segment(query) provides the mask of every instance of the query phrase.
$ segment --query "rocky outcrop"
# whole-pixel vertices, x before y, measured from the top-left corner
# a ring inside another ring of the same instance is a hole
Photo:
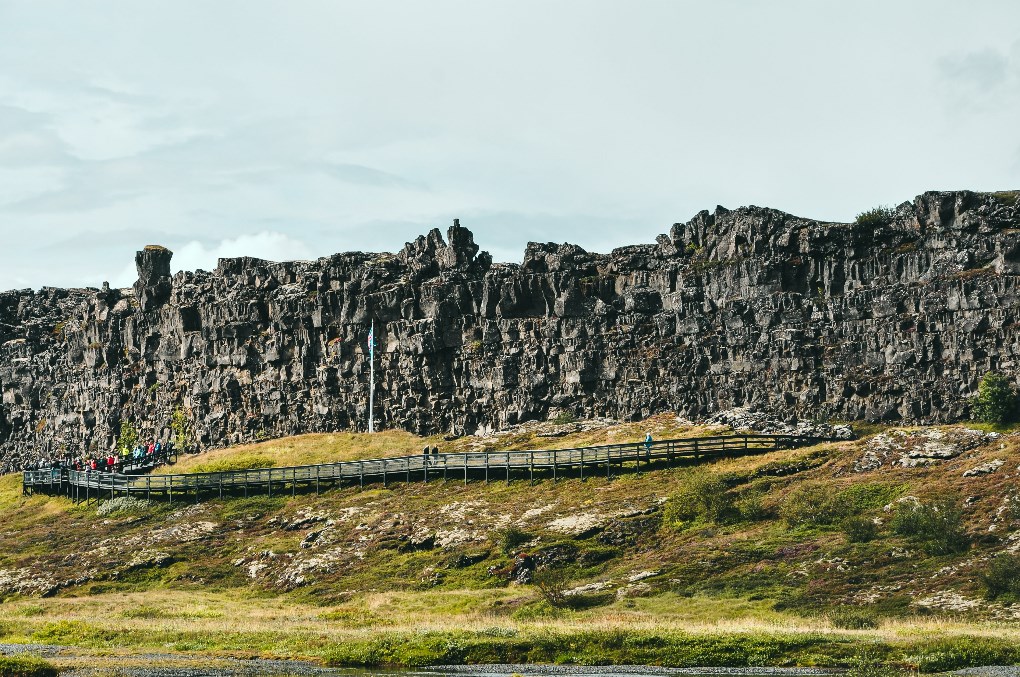
[[[149,246],[137,256],[139,279],[133,289],[45,289],[0,293],[0,457],[8,469],[38,454],[105,450],[115,445],[123,424],[146,437],[176,435],[202,448],[290,434],[365,427],[369,369],[365,341],[370,321],[377,325],[377,424],[423,432],[468,433],[503,428],[556,413],[630,420],[669,410],[695,419],[738,406],[768,411],[784,419],[825,418],[938,422],[963,418],[981,375],[992,368],[1016,376],[1020,351],[1020,210],[1016,193],[927,192],[888,215],[854,224],[824,223],[758,207],[702,212],[652,243],[596,254],[571,245],[529,243],[521,265],[493,263],[458,223],[444,236],[436,229],[393,254],[344,253],[310,262],[274,263],[250,258],[222,259],[216,270],[169,274],[170,251]]]

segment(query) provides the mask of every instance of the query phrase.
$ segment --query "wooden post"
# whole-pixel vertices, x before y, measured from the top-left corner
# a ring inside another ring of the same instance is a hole
[[[553,476],[554,484],[557,480],[557,463],[558,455],[556,450],[553,450],[552,455],[553,453]]]
[[[384,488],[387,487],[387,468],[386,461],[384,458],[381,462],[383,471],[383,484]]]
[[[489,484],[489,455],[486,451],[485,456],[485,484]]]
[[[359,460],[359,479],[360,483],[359,485],[359,489],[363,489],[364,485],[364,462]]]
[[[315,490],[317,497],[319,494],[319,484],[320,466],[316,466]]]
[[[584,482],[584,450],[583,447],[580,451],[580,480]]]
[[[510,482],[510,474],[511,470],[510,457],[510,452],[506,452],[506,481],[509,486]]]
[[[429,462],[430,456],[423,454],[423,479],[424,483],[428,484],[428,472]]]
[[[698,438],[694,438],[694,459],[697,461],[699,458],[699,443]]]
[[[534,484],[534,451],[530,452],[529,473],[529,478],[532,485]]]
[[[222,501],[223,495],[223,477],[221,473],[219,476],[218,474],[218,481],[219,499],[221,499]]]
[[[292,469],[292,497],[296,497],[296,472],[297,468],[296,467]]]
[[[468,476],[467,457],[467,453],[463,454],[464,474],[464,485],[466,486],[468,482]]]

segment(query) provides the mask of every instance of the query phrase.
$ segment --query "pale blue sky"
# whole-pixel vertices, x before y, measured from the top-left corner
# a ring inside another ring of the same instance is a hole
[[[1020,189],[1020,3],[1010,0],[865,2],[787,1],[448,1],[408,2],[145,0],[0,1],[0,288],[131,283],[134,251],[151,242],[173,247],[177,266],[212,268],[218,254],[308,259],[345,250],[396,250],[419,234],[457,217],[498,260],[519,261],[526,241],[572,241],[595,251],[646,241],[704,208],[758,204],[821,219],[846,220],[874,205],[899,203],[926,189]]]

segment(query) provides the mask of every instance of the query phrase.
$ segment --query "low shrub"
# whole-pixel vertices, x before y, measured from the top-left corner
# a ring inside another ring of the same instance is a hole
[[[779,509],[779,516],[791,526],[820,525],[830,524],[833,520],[831,488],[821,483],[805,483],[795,488],[786,496]]]
[[[846,607],[842,607],[830,611],[827,616],[831,624],[835,627],[841,629],[873,629],[878,627],[879,623],[875,614],[865,609]]]
[[[864,654],[855,657],[850,661],[845,673],[845,677],[898,677],[906,673],[902,669],[884,662],[877,658],[869,654]]]
[[[513,525],[500,529],[495,532],[495,540],[502,552],[506,555],[514,554],[519,547],[532,540],[532,535]]]
[[[563,425],[573,423],[577,421],[577,417],[573,413],[569,411],[562,411],[553,418],[553,423],[559,425]]]
[[[745,521],[752,522],[761,521],[769,518],[771,514],[769,510],[765,505],[760,495],[753,494],[744,497],[738,500],[735,505],[737,511],[741,519]]]
[[[883,482],[866,482],[852,484],[836,494],[833,499],[834,503],[833,512],[839,517],[844,518],[860,514],[867,511],[879,509],[903,495],[906,488],[902,485]]]
[[[556,568],[549,567],[535,571],[531,580],[544,599],[554,608],[566,608],[570,606],[570,597],[566,595],[566,591],[570,589],[573,578],[573,572],[566,568]]]
[[[1020,597],[1020,556],[1012,553],[1002,553],[991,560],[986,570],[980,574],[980,579],[985,588],[985,595],[987,599],[992,600],[1005,596]]]
[[[1015,644],[997,639],[972,637],[961,637],[938,641],[925,645],[915,654],[907,658],[908,662],[915,664],[922,673],[943,672],[976,666],[997,665],[1014,665],[1020,656]]]
[[[877,509],[893,500],[903,492],[903,488],[897,485],[878,482],[854,484],[844,489],[834,493],[830,485],[820,482],[802,484],[789,493],[780,508],[780,515],[790,526],[809,525],[823,525],[842,524],[868,511]]]
[[[861,516],[854,516],[843,520],[841,524],[841,529],[850,543],[864,543],[874,540],[878,535],[878,527],[872,519]]]
[[[957,498],[944,498],[929,504],[900,503],[897,507],[891,523],[894,533],[913,539],[929,555],[944,555],[965,551],[969,544],[963,525],[963,514]]]
[[[885,206],[879,206],[860,213],[856,216],[855,223],[862,226],[879,226],[886,225],[891,222],[894,216],[894,210]]]
[[[709,522],[720,522],[734,513],[734,502],[724,481],[717,475],[707,472],[696,472],[687,477],[678,491],[669,498],[663,512],[663,523],[679,528],[685,528],[696,521]]]
[[[0,674],[4,677],[54,677],[58,676],[58,670],[50,663],[40,658],[31,656],[0,656]]]

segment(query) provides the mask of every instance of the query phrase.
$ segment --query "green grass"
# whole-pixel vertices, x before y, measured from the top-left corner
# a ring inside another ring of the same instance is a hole
[[[848,667],[865,660],[915,669],[928,673],[989,664],[1013,665],[1020,656],[1016,645],[986,638],[968,637],[945,640],[913,642],[863,641],[858,637],[827,634],[743,633],[700,634],[677,631],[638,631],[594,630],[561,634],[545,632],[496,636],[484,632],[392,633],[337,644],[325,650],[322,657],[327,665],[343,667],[425,666],[447,664],[538,663],[589,665],[652,665],[677,668],[712,667],[793,666]]]
[[[5,677],[56,677],[58,671],[52,664],[40,658],[29,656],[0,656],[0,676]]]

